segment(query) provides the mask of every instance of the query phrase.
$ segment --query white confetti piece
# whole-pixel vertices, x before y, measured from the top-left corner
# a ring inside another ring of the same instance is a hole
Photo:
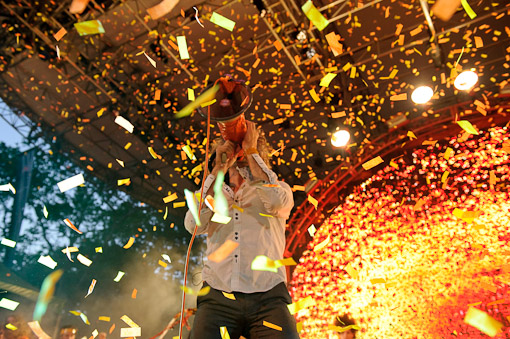
[[[74,176],[57,183],[57,185],[62,193],[66,192],[66,191],[81,185],[85,183],[84,178],[82,173],[79,174]]]
[[[14,301],[7,298],[2,298],[0,301],[0,307],[13,311],[16,309],[19,304],[19,302]]]
[[[49,255],[47,256],[40,256],[39,260],[38,258],[38,263],[40,263],[52,269],[53,269],[57,266],[57,262],[55,262]]]

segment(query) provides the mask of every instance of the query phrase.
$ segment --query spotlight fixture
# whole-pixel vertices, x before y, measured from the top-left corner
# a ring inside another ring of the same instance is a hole
[[[428,86],[420,86],[414,90],[411,96],[412,101],[417,104],[423,104],[427,102],[432,98],[433,94],[433,89]]]
[[[296,36],[296,40],[300,43],[304,43],[306,41],[307,37],[306,31],[305,30],[301,30],[297,32]]]
[[[331,142],[334,147],[342,147],[346,146],[350,139],[350,133],[346,130],[338,130],[332,135]]]
[[[267,12],[266,9],[265,5],[262,0],[253,0],[250,2],[255,5],[259,12],[261,18],[265,16]]]
[[[454,82],[454,85],[456,89],[461,90],[468,90],[470,89],[477,83],[478,79],[478,75],[472,70],[468,70],[461,73],[457,76]]]
[[[308,48],[305,52],[305,56],[306,54],[307,59],[311,59],[316,53],[316,50],[312,47]]]

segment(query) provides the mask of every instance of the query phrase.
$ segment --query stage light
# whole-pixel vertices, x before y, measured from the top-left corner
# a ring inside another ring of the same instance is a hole
[[[420,86],[414,90],[411,96],[412,101],[417,104],[423,104],[427,102],[432,98],[433,94],[433,89],[428,86]]]
[[[316,53],[316,50],[312,47],[310,47],[310,48],[306,50],[305,54],[307,58],[307,59],[311,59]]]
[[[334,147],[342,147],[346,146],[350,139],[350,133],[346,130],[338,130],[332,135],[331,142]]]
[[[296,41],[297,39],[299,43],[302,43],[306,41],[307,37],[306,31],[304,30],[299,30],[301,31],[297,32],[296,37]]]
[[[474,71],[470,70],[469,71],[465,71],[459,74],[456,78],[454,82],[454,85],[456,89],[461,90],[468,90],[472,88],[477,82],[478,80],[478,76]]]

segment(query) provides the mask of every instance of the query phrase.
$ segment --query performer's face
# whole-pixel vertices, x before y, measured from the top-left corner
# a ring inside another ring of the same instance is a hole
[[[347,331],[346,331],[342,333],[341,333],[339,338],[342,339],[352,339],[354,338],[354,334],[353,331],[349,330]]]

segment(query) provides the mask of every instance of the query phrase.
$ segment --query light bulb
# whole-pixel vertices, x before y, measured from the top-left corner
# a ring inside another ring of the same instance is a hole
[[[334,147],[342,147],[346,146],[350,139],[350,133],[346,130],[338,130],[332,135],[331,142]]]
[[[414,90],[411,96],[412,101],[417,104],[423,104],[427,102],[432,98],[433,94],[433,89],[428,86],[420,86]]]
[[[454,82],[454,85],[456,89],[461,90],[468,90],[472,88],[477,82],[478,80],[478,75],[473,71],[469,70],[461,73],[457,76]]]

